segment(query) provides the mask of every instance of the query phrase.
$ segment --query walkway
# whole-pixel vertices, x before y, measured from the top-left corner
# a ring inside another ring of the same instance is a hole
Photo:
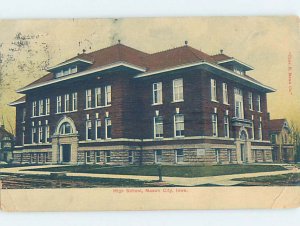
[[[297,168],[293,168],[293,169],[281,171],[264,172],[239,174],[227,175],[204,177],[186,178],[180,177],[163,177],[163,181],[168,182],[166,183],[182,186],[192,186],[208,184],[217,185],[229,186],[239,184],[244,181],[235,181],[232,179],[255,177],[266,176],[279,175],[293,173],[300,173],[300,170]],[[137,180],[149,181],[158,180],[158,176],[149,176],[129,175],[107,174],[102,174],[80,173],[66,173],[67,176],[72,177],[80,177],[103,178],[130,179]],[[66,165],[43,165],[39,166],[34,166],[22,167],[8,168],[0,169],[0,173],[13,173],[17,174],[38,175],[50,175],[51,172],[39,171],[29,171],[32,169],[44,168],[61,167],[66,167]]]

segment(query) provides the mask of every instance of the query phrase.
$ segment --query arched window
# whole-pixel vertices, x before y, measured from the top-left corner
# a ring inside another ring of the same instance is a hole
[[[247,139],[247,135],[245,131],[243,129],[240,134],[240,139],[242,140],[246,140]]]
[[[69,134],[73,133],[73,130],[70,124],[71,123],[65,122],[60,126],[59,133],[62,134]]]

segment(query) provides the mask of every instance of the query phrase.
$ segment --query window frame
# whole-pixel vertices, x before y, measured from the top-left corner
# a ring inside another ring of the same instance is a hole
[[[110,117],[106,117],[108,118],[105,118],[105,139],[112,139],[112,122]],[[110,137],[106,136],[108,135],[108,127],[110,126],[110,133]],[[109,125],[108,126],[108,121],[110,121],[110,125]]]
[[[95,139],[97,140],[101,140],[101,134],[102,124],[101,119],[97,118],[96,120],[95,118]],[[100,126],[100,134],[99,132],[98,134],[98,129]],[[99,127],[98,123],[100,123],[100,125]],[[99,137],[97,136],[100,135]]]
[[[45,114],[44,109],[44,100],[42,99],[40,100],[39,101],[38,116],[43,116]]]
[[[85,102],[86,100],[85,107],[87,109],[92,109],[92,90],[90,89],[86,89],[86,96],[85,100],[86,98]]]
[[[101,87],[96,87],[95,90],[95,107],[101,107],[102,106],[101,97]],[[98,103],[99,101],[99,105]]]
[[[163,103],[162,98],[162,82],[155,82],[157,83],[153,83],[152,86],[152,95],[153,93],[152,100],[153,98],[152,103],[154,105],[158,105]],[[156,98],[158,100],[155,100],[155,96]],[[156,85],[156,89],[155,87]]]
[[[161,138],[161,140],[164,136],[164,132],[163,127],[164,127],[163,124],[163,117],[161,116],[157,116],[155,117],[154,118],[154,122],[153,120],[154,124],[154,138],[159,138],[157,139]],[[161,134],[157,134],[157,126],[158,126],[161,125],[162,127],[162,133],[161,135],[163,136],[156,136]],[[158,123],[157,120],[160,119],[161,119],[161,122]]]
[[[110,85],[106,85],[105,88],[105,106],[111,106],[112,98],[112,86]]]
[[[50,115],[50,98],[46,98],[45,101],[46,102],[45,107],[45,115]]]
[[[248,95],[248,104],[249,110],[253,111],[253,92],[250,92],[249,90]]]
[[[70,112],[70,95],[69,94],[65,94],[64,97],[64,112]]]
[[[176,114],[173,116],[174,128],[174,137],[184,137],[185,135],[185,125],[184,114]],[[183,130],[182,130],[177,130],[177,124],[178,124],[181,123],[183,124]],[[176,119],[179,117],[183,117],[183,120],[177,121]],[[180,131],[180,135],[177,135],[177,131]],[[182,132],[182,131],[183,131],[183,135]]]
[[[257,94],[257,110],[258,112],[262,112],[261,105],[261,95],[259,94]]]
[[[87,119],[86,122],[86,135],[85,133],[86,137],[85,135],[86,140],[92,140],[92,124],[90,119]]]
[[[37,112],[37,103],[38,102],[34,101],[32,103],[32,116],[34,117],[38,115],[36,114]]]
[[[78,97],[77,92],[73,92],[75,93],[72,93],[72,111],[77,111],[78,110],[77,99]]]
[[[210,88],[211,92],[211,101],[216,102],[218,102],[217,97],[217,83],[216,79],[211,78],[210,82],[211,84],[211,90]]]
[[[223,93],[223,104],[225,104],[229,105],[228,90],[228,84],[224,82],[222,83]]]
[[[218,115],[215,113],[213,113],[211,118],[212,120],[212,133],[213,137],[218,137]],[[215,128],[214,126],[215,124]],[[214,133],[215,131],[215,135]]]
[[[56,113],[62,113],[62,96],[60,95],[61,96],[57,96],[56,99]]]
[[[230,136],[229,121],[229,117],[230,116],[226,115],[224,117],[224,136],[225,138],[229,138]]]
[[[176,149],[175,152],[175,161],[176,165],[178,163],[183,163],[184,161],[184,149]],[[178,153],[179,151],[183,153],[180,155]],[[179,159],[180,159],[182,158],[182,159],[180,162]]]
[[[184,89],[183,78],[177,78],[172,81],[173,83],[173,102],[180,102],[184,101]],[[176,85],[176,82],[179,82],[180,81],[179,85]]]

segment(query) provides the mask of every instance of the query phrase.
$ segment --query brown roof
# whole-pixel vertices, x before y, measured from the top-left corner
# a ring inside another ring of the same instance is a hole
[[[211,63],[215,63],[215,62],[211,56],[199,50],[198,50],[186,45],[187,46],[183,46],[171,49],[164,51],[151,54],[146,60],[148,71],[153,71],[171,67],[185,64],[197,62],[202,61],[206,61]]]
[[[270,120],[269,125],[269,132],[274,133],[276,133],[281,132],[282,128],[283,128],[284,124],[286,121],[286,119],[272,119],[274,120]]]
[[[82,59],[87,60],[92,62],[93,64],[87,67],[86,70],[91,69],[111,64],[118,62],[124,62],[138,66],[146,69],[146,71],[154,71],[176,66],[193,63],[201,61],[205,61],[210,63],[217,64],[217,61],[227,59],[233,59],[225,54],[219,54],[211,56],[201,51],[191,47],[187,45],[163,51],[151,54],[146,53],[124,45],[119,43],[115,45],[102,49],[89,53],[84,53],[69,59],[62,63],[66,63],[75,59]],[[22,88],[24,89],[29,87],[35,85],[49,81],[54,79],[53,73],[48,73],[48,74]],[[246,75],[244,77],[254,82],[261,84],[261,83],[254,79]]]
[[[229,57],[229,56],[222,53],[214,55],[211,57],[216,61],[221,61],[230,59],[234,59],[231,57]]]

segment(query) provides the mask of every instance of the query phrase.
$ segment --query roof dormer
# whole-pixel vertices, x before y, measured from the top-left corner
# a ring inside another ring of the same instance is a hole
[[[59,78],[60,77],[65,76],[79,72],[84,70],[89,66],[93,64],[92,62],[84,59],[76,58],[62,63],[55,66],[51,67],[48,68],[47,71],[52,72],[55,76],[55,78]]]

